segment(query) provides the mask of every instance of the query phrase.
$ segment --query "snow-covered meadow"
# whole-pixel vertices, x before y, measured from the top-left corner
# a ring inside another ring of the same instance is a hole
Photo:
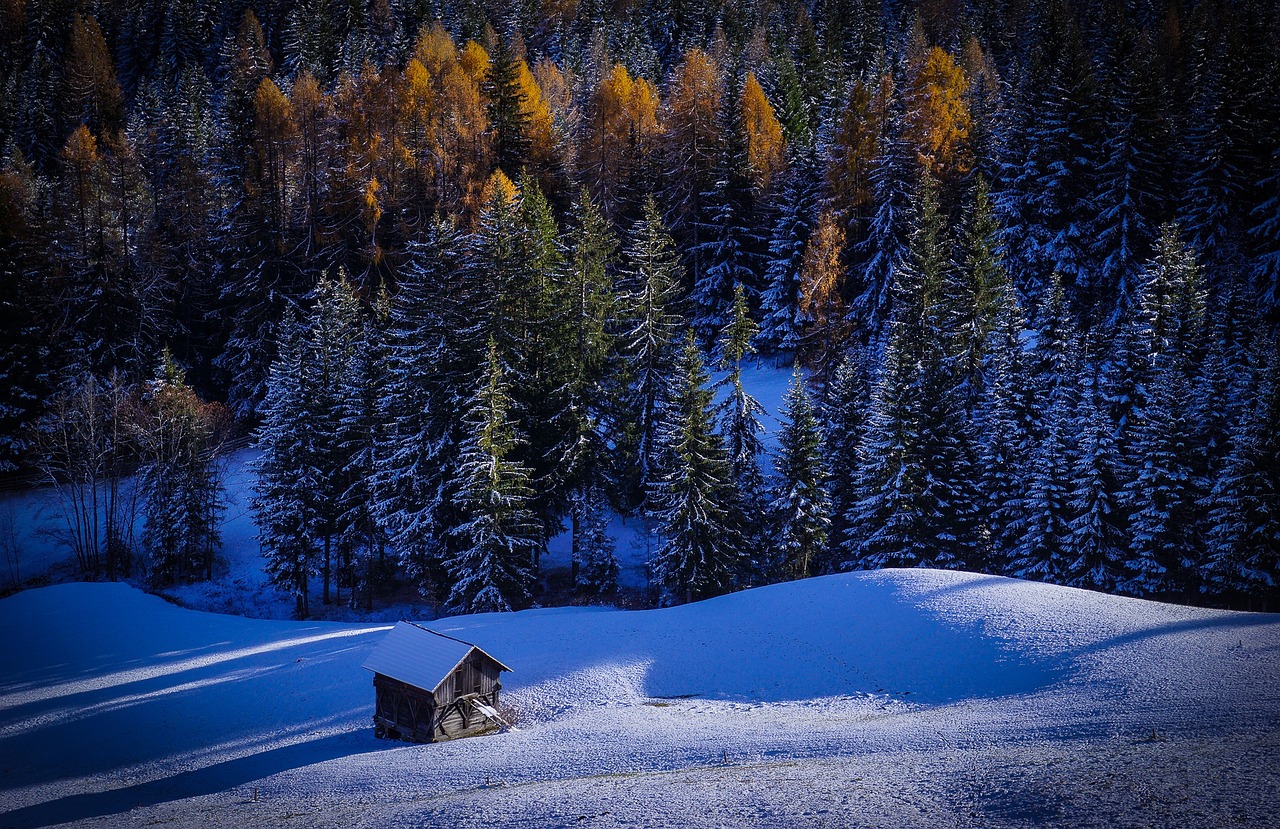
[[[230,826],[1025,826],[1270,826],[1280,804],[1280,617],[1170,606],[1002,578],[926,570],[890,570],[791,582],[670,609],[645,611],[563,608],[437,620],[431,626],[483,646],[515,669],[504,677],[504,701],[518,712],[517,731],[437,745],[394,744],[373,738],[371,677],[358,667],[388,626],[255,620],[185,610],[120,584],[67,584],[27,591],[0,601],[0,803],[0,826]]]

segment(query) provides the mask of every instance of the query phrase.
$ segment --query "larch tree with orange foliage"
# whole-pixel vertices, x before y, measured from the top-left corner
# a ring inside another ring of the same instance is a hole
[[[948,181],[968,171],[972,164],[968,144],[972,123],[967,98],[970,83],[965,72],[948,52],[936,46],[926,52],[921,62],[908,68],[908,82],[903,92],[904,106],[904,138],[915,152],[922,166],[939,181]]]
[[[845,245],[845,231],[835,213],[829,210],[822,213],[806,248],[800,275],[798,310],[802,325],[800,356],[808,364],[824,375],[832,368],[848,335],[847,310],[843,295],[845,272],[842,256]]]
[[[101,27],[93,16],[76,15],[73,21],[66,61],[67,117],[74,123],[87,123],[98,132],[115,131],[123,125],[124,113],[124,98],[117,80],[114,64]]]
[[[294,156],[297,134],[297,127],[289,100],[269,77],[262,80],[253,99],[254,124],[253,159],[247,188],[250,194],[256,197],[279,252],[285,250],[287,230],[290,224],[290,162]]]
[[[626,215],[628,205],[634,204],[640,196],[638,174],[645,169],[659,132],[657,91],[643,78],[633,79],[624,66],[616,63],[612,70],[600,83],[593,94],[581,148],[580,168],[592,193],[608,216],[617,223]]]
[[[826,170],[826,179],[829,202],[839,220],[846,228],[856,229],[869,211],[873,202],[871,171],[877,154],[882,126],[875,98],[878,91],[856,79],[850,87],[844,106],[836,116],[834,135],[828,151]]]
[[[315,252],[327,242],[322,223],[328,184],[328,174],[332,161],[334,125],[332,103],[310,71],[303,70],[295,79],[290,94],[291,109],[297,124],[296,178],[298,183],[300,207],[303,213],[301,223],[309,251]]]
[[[748,73],[745,79],[740,102],[749,168],[756,188],[762,193],[768,193],[776,175],[784,167],[786,156],[786,147],[781,125],[754,73]]]
[[[718,69],[710,55],[698,48],[690,48],[673,71],[665,111],[664,151],[666,172],[668,176],[666,199],[673,209],[671,231],[690,253],[691,277],[696,281],[705,269],[703,261],[705,243],[709,241],[707,232],[708,220],[704,195],[712,190],[715,183],[715,169],[720,157],[720,113],[723,87]]]

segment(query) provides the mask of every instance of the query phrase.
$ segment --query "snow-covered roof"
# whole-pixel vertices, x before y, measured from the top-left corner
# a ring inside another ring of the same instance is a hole
[[[473,650],[479,651],[506,671],[510,669],[475,645],[403,621],[396,624],[365,661],[361,667],[421,689],[434,691]]]

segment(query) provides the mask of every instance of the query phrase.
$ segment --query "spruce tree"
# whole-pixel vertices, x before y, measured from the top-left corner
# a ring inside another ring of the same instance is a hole
[[[575,575],[589,564],[587,590],[608,593],[611,549],[602,538],[602,498],[615,487],[619,474],[610,434],[619,428],[618,337],[615,328],[620,306],[612,281],[617,242],[602,212],[585,190],[579,196],[567,241],[567,254],[559,283],[563,296],[563,309],[549,344],[561,356],[556,388],[549,390],[556,402],[551,424],[558,441],[551,449],[550,461],[557,486],[568,494],[573,544],[572,558]],[[615,587],[617,565],[615,560],[612,566]]]
[[[778,211],[769,242],[768,257],[764,280],[766,288],[761,297],[761,331],[759,337],[761,346],[768,351],[794,353],[799,344],[801,331],[798,310],[801,270],[804,260],[805,248],[812,233],[817,212],[816,160],[811,148],[793,154],[777,199]]]
[[[1135,574],[1126,587],[1140,594],[1170,594],[1197,588],[1203,550],[1198,505],[1206,487],[1192,410],[1192,383],[1199,366],[1206,305],[1200,269],[1193,251],[1183,243],[1175,225],[1163,226],[1155,255],[1144,271],[1139,297],[1141,305],[1128,324],[1134,329],[1128,338],[1139,345],[1137,377],[1141,378],[1142,397],[1130,407],[1122,444],[1127,475],[1123,498],[1131,532],[1130,565]]]
[[[295,616],[305,619],[309,614],[309,578],[313,570],[318,524],[316,497],[319,481],[315,461],[314,372],[301,323],[293,316],[282,325],[282,340],[269,375],[262,422],[256,438],[262,456],[253,464],[257,476],[253,507],[267,574],[272,584],[295,595]]]
[[[750,561],[763,551],[765,540],[762,536],[764,525],[765,488],[759,460],[763,452],[761,437],[765,430],[759,419],[764,412],[762,405],[745,389],[742,378],[742,359],[755,351],[751,344],[759,329],[749,315],[744,289],[739,285],[735,290],[731,322],[722,330],[719,345],[722,367],[730,371],[723,382],[729,391],[719,410],[719,430],[724,440],[730,472],[736,495],[734,507],[738,524],[746,547],[742,552]]]
[[[521,172],[529,154],[525,95],[518,78],[518,58],[513,53],[507,38],[499,35],[496,39],[487,74],[481,89],[486,97],[489,128],[496,164],[504,172],[513,178]]]
[[[461,521],[448,529],[456,551],[446,564],[453,583],[447,604],[453,611],[470,613],[508,611],[528,604],[533,586],[533,565],[543,540],[543,531],[532,508],[533,491],[529,470],[512,456],[521,439],[514,429],[510,389],[495,341],[491,341],[481,382],[468,405],[465,417],[466,437],[459,448],[458,473],[460,477],[457,495]]]
[[[357,345],[360,329],[358,300],[341,272],[335,281],[323,275],[314,293],[313,306],[308,318],[308,349],[315,380],[313,395],[314,431],[313,447],[318,489],[316,493],[317,515],[316,532],[322,548],[320,564],[323,604],[330,604],[335,540],[342,546],[342,519],[348,508],[344,497],[351,484],[352,459],[343,435],[343,384]]]
[[[676,340],[682,320],[675,310],[680,267],[671,237],[667,233],[653,200],[646,201],[643,218],[635,224],[625,247],[622,279],[624,311],[622,339],[623,371],[627,385],[626,426],[622,436],[625,462],[634,469],[633,486],[639,491],[628,500],[638,504],[654,478],[658,424],[662,409],[667,403],[667,391],[676,360]]]
[[[979,551],[978,501],[974,452],[947,366],[948,347],[944,288],[950,267],[945,220],[939,208],[935,184],[926,175],[922,181],[918,226],[912,236],[910,264],[898,272],[888,341],[861,449],[866,460],[859,473],[859,500],[846,520],[846,565],[868,567],[899,566],[965,566]]]
[[[377,450],[381,458],[373,481],[379,495],[378,516],[407,575],[425,596],[438,595],[444,587],[443,561],[448,557],[447,530],[459,521],[455,500],[458,448],[462,439],[462,413],[468,393],[474,386],[473,332],[480,327],[476,300],[492,302],[490,291],[473,292],[464,263],[462,238],[448,222],[439,219],[430,226],[424,239],[409,246],[409,257],[389,309],[386,337],[387,381],[380,408],[384,428]]]
[[[663,413],[660,431],[660,471],[650,485],[649,512],[656,521],[662,543],[651,564],[652,580],[673,599],[686,602],[731,590],[739,565],[739,536],[733,519],[734,488],[723,442],[713,427],[712,401],[713,395],[696,341],[691,331],[687,336],[676,371],[675,386]]]
[[[817,415],[804,378],[797,367],[784,401],[783,418],[775,464],[775,478],[772,488],[771,516],[774,524],[780,558],[791,576],[801,579],[827,570],[828,535],[831,523],[827,473],[822,455],[822,436]]]
[[[350,604],[355,607],[362,601],[366,610],[371,610],[376,581],[375,561],[384,558],[386,547],[386,529],[379,514],[383,496],[379,471],[385,461],[389,424],[384,419],[383,402],[388,392],[390,373],[386,336],[390,315],[390,296],[383,290],[360,322],[360,328],[351,354],[341,376],[339,419],[339,446],[347,461],[346,489],[341,496],[343,508],[340,518],[343,547],[349,558],[344,562],[345,576],[351,587]]]
[[[1204,501],[1207,514],[1207,555],[1202,567],[1204,583],[1212,590],[1248,596],[1250,607],[1273,608],[1280,595],[1280,464],[1280,436],[1274,426],[1280,419],[1280,361],[1274,343],[1264,350],[1257,383],[1251,388],[1241,382],[1241,393],[1252,391],[1232,424],[1221,469]]]
[[[1120,460],[1114,438],[1114,427],[1100,382],[1085,368],[1081,376],[1090,382],[1082,385],[1076,412],[1069,419],[1069,431],[1077,440],[1070,495],[1070,533],[1066,546],[1069,553],[1060,577],[1065,585],[1113,592],[1126,578],[1127,543],[1123,512],[1120,502]]]

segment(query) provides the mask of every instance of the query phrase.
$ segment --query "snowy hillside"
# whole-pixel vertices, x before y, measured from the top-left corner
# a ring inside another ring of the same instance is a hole
[[[73,822],[89,826],[463,826],[650,825],[739,826],[1267,826],[1280,806],[1275,782],[1280,771],[1280,617],[1176,607],[994,577],[925,570],[889,570],[782,584],[670,609],[636,612],[561,608],[440,620],[433,627],[482,645],[515,669],[504,677],[504,700],[518,712],[517,732],[422,747],[379,741],[371,735],[372,686],[360,664],[388,626],[262,621],[193,612],[116,584],[67,584],[24,592],[0,601],[0,804],[0,826],[27,827]]]

